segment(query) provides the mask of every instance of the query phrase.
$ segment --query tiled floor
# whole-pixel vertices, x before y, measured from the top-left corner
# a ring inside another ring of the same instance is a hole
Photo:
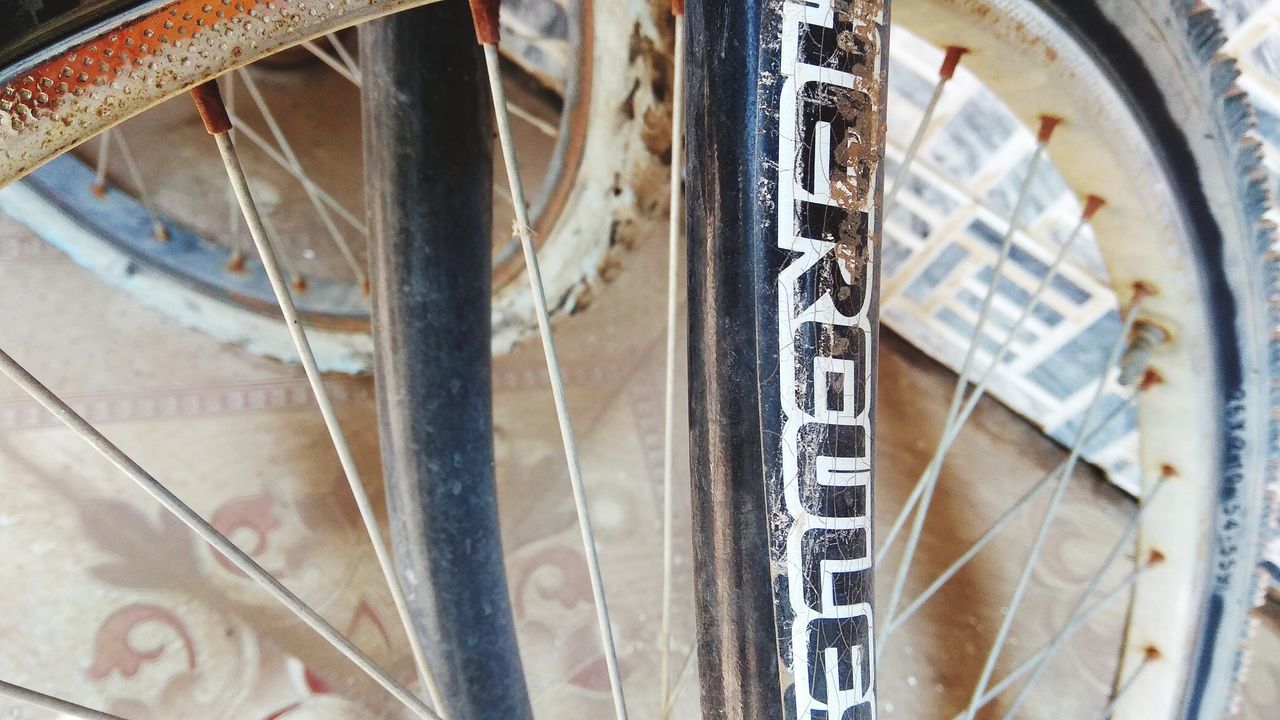
[[[262,595],[7,383],[0,383],[0,578],[0,676],[116,712],[131,720],[187,718],[316,720],[389,716],[387,701]],[[10,221],[0,219],[0,343],[77,407],[379,660],[409,676],[408,657],[303,379],[298,369],[254,357],[185,329],[107,287]],[[590,308],[557,326],[567,376],[634,717],[655,718],[662,351],[662,309],[653,300],[663,260],[658,242],[639,247]],[[539,717],[606,718],[609,704],[540,351],[530,344],[496,361],[497,453],[510,577],[529,680]],[[1012,559],[1036,526],[1032,514],[1014,524],[1004,549],[985,554],[898,636],[880,673],[882,716],[909,719],[950,716],[967,697],[1013,573]],[[923,566],[940,568],[999,511],[1000,503],[1060,461],[1062,451],[997,404],[982,405],[942,483]],[[1014,631],[1013,658],[1039,646],[1070,609],[1075,587],[1133,510],[1127,499],[1083,469],[1068,496],[1069,518],[1057,528]],[[949,393],[947,374],[911,348],[887,337],[881,370],[880,519],[895,508],[926,461]],[[1025,718],[1093,718],[1111,681],[1122,606],[1119,602],[1070,642],[1055,666],[1062,676]],[[1263,612],[1243,718],[1274,718],[1280,695],[1280,612]],[[334,376],[328,381],[368,479],[379,476],[371,381]],[[681,592],[675,648],[680,659],[689,648],[691,597]],[[697,689],[689,681],[677,701],[676,717],[697,717]],[[0,704],[0,717],[40,720],[51,715]],[[687,550],[677,560],[679,587],[688,588]],[[917,592],[928,579],[920,574],[908,587]],[[946,633],[963,628],[967,643]]]

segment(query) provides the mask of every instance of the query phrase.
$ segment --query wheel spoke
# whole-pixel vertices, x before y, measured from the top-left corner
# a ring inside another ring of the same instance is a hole
[[[900,514],[903,519],[914,510],[914,518],[898,568],[887,607],[887,615],[891,619],[899,603],[915,554],[949,444],[948,439],[955,427],[970,380],[972,368],[1005,266],[1011,252],[1014,238],[1037,171],[1046,153],[1047,146],[1060,119],[1043,115],[1035,149],[1023,178],[991,276],[957,380],[939,444],[917,485],[920,489],[915,508],[909,502]],[[893,540],[897,530],[892,530],[879,551],[882,556]],[[895,529],[902,524],[898,521],[894,522]]]
[[[95,179],[91,189],[95,196],[104,197],[107,191],[106,178],[109,162],[113,130],[109,130],[100,134],[100,142],[96,159],[95,170]]]
[[[1160,490],[1172,476],[1172,470],[1166,467],[1159,476],[1116,542],[1080,595],[1070,614],[1072,616],[1078,613],[1099,586],[1105,573],[1129,544],[1138,528],[1141,520],[1156,498]],[[1030,692],[1048,667],[1048,661],[1058,650],[1064,640],[1060,632],[1051,643],[1045,656],[1037,663],[1028,679],[1016,695],[1003,716],[1004,720],[1013,720],[1028,697]]]
[[[264,99],[250,73],[242,69],[238,73],[275,140],[278,147],[289,164],[290,171],[303,187],[315,211],[352,271],[358,283],[364,286],[367,281],[364,269],[357,260],[347,240],[334,223],[329,213],[315,191],[316,185],[305,171],[286,136]]]
[[[0,349],[0,371],[144,490],[243,573],[254,580],[278,601],[420,718],[427,720],[440,720],[440,716],[433,712],[369,658],[344,636],[248,555],[151,475],[5,352]]]
[[[354,77],[357,85],[361,83],[362,75],[358,62],[347,49],[342,41],[335,32],[326,33],[326,37],[345,66]]]
[[[1002,514],[973,544],[898,614],[888,621],[881,637],[882,641],[902,625],[946,584],[949,580],[965,566],[1008,525],[1017,514],[1045,489],[1051,485],[1050,481],[1067,466],[1065,460],[1046,473]],[[1131,395],[1122,403],[1111,409],[1106,416],[1091,429],[1084,442],[1087,444],[1102,434],[1113,420],[1134,407],[1137,399],[1137,395]]]
[[[564,392],[562,376],[551,331],[549,313],[518,168],[501,74],[498,48],[498,0],[473,0],[471,6],[479,40],[482,45],[494,108],[500,143],[516,218],[515,228],[523,253],[558,421],[592,589],[604,656],[609,676],[615,712],[618,720],[626,720],[627,714],[620,672],[586,494]]]
[[[545,135],[553,139],[559,136],[559,131],[557,127],[546,121],[538,117],[529,110],[515,103],[508,103],[508,109],[512,115],[526,122]]]
[[[1097,720],[1109,720],[1119,703],[1127,693],[1135,684],[1145,669],[1153,662],[1159,659],[1159,653],[1152,646],[1145,649],[1143,660],[1138,665],[1114,692],[1109,702],[1097,716]]]
[[[972,695],[969,709],[965,713],[966,720],[972,720],[1016,616],[1030,579],[1044,545],[1069,481],[1084,447],[1085,428],[1091,425],[1093,416],[1105,395],[1106,381],[1118,364],[1128,337],[1146,296],[1146,291],[1141,287],[1136,290],[1134,300],[1126,316],[1121,330],[1099,375],[1093,397],[1085,412],[1080,432],[1069,453],[1067,464],[1059,476],[1050,502],[1043,515],[1040,527],[1028,553],[1000,626]]]
[[[245,265],[245,261],[248,249],[241,233],[243,220],[234,191],[228,183],[226,190],[228,217],[228,232],[232,253],[227,265],[227,269],[232,272],[243,272]],[[235,117],[235,91],[234,74],[228,74],[226,78],[224,98],[229,116]],[[233,143],[237,142],[237,128],[233,126],[229,132]]]
[[[1066,240],[1060,247],[1053,261],[994,354],[990,362],[967,397],[961,410],[944,428],[935,456],[944,456],[954,442],[984,394],[1019,333],[1057,276],[1070,251],[1088,223],[1105,202],[1101,198],[1091,195],[1086,198],[1085,206],[1080,219]],[[878,553],[877,562],[881,562],[908,518],[910,512],[926,489],[923,473],[896,519]],[[988,284],[988,294],[994,291],[994,285]],[[931,457],[930,468],[934,461]]]
[[[77,704],[11,683],[0,681],[0,695],[40,708],[79,720],[124,720],[118,716],[88,708]]]
[[[302,42],[302,46],[340,75],[357,86],[361,86],[361,78],[358,71],[338,59],[336,59],[322,48],[313,40]]]
[[[674,45],[674,82],[672,100],[672,155],[669,200],[666,352],[662,529],[662,585],[659,645],[660,659],[660,720],[668,720],[670,709],[670,656],[673,559],[673,498],[675,450],[678,301],[678,286],[681,244],[681,169],[683,161],[683,131],[684,21],[682,8],[673,2],[675,30]]]
[[[692,671],[697,652],[696,641],[686,653],[676,677],[675,682],[671,689],[670,694],[664,697],[662,708],[663,717],[669,717],[688,679],[692,675]]]
[[[114,134],[115,144],[119,147],[120,153],[124,160],[126,168],[139,193],[139,197],[152,221],[152,230],[154,239],[161,242],[168,241],[168,230],[161,220],[155,203],[144,181],[143,175],[120,128],[109,129],[108,134]]]
[[[1090,622],[1116,599],[1124,596],[1127,591],[1134,586],[1144,573],[1151,568],[1152,564],[1147,564],[1133,570],[1119,584],[1069,619],[1057,636],[1026,659],[999,681],[993,684],[982,697],[977,707],[981,709],[1000,695],[1046,658],[1051,646],[1058,638],[1067,639]],[[966,712],[962,711],[954,716],[951,720],[961,720]]]
[[[927,134],[933,118],[946,86],[952,78],[961,58],[968,50],[961,47],[951,46],[946,48],[944,58],[939,71],[939,78],[933,89],[932,93],[907,149],[902,162],[889,190],[886,194],[882,206],[882,215],[887,216],[892,207],[897,194],[910,176],[910,169]]]
[[[352,452],[339,422],[305,331],[292,300],[288,285],[280,268],[268,234],[249,189],[247,181],[228,131],[231,127],[208,122],[209,117],[221,109],[221,103],[216,94],[216,85],[209,81],[207,94],[195,95],[210,132],[215,138],[231,183],[258,251],[260,260],[273,289],[356,504],[409,642],[418,672],[435,706],[443,709],[439,692],[412,624],[410,613],[389,552]]]
[[[271,159],[287,171],[292,172],[290,165],[286,158],[259,134],[249,126],[235,113],[228,113],[234,125],[233,132],[238,136],[242,135]],[[311,182],[310,178],[297,178],[302,184],[310,186],[310,190],[314,191],[324,204],[353,228],[359,231],[361,235],[367,235],[366,225],[322,188]]]

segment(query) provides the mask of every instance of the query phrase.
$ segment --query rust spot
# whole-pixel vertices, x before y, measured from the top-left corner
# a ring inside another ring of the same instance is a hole
[[[99,199],[107,197],[107,188],[105,183],[99,182],[95,182],[90,188],[92,195]]]
[[[1061,117],[1049,114],[1042,114],[1040,117],[1040,124],[1037,136],[1037,141],[1041,144],[1046,144],[1050,139],[1054,131],[1063,121]]]
[[[1138,386],[1139,391],[1144,391],[1161,384],[1163,384],[1164,380],[1161,374],[1157,371],[1148,367],[1144,372]]]
[[[1150,567],[1158,566],[1166,560],[1164,553],[1157,549],[1153,548],[1148,552],[1147,565]]]
[[[1161,659],[1162,655],[1158,648],[1153,645],[1147,645],[1143,650],[1144,662],[1153,662]]]
[[[132,67],[143,67],[162,49],[142,41],[154,37],[157,30],[175,27],[171,18],[180,15],[187,19],[200,12],[208,0],[177,0],[164,8],[123,25],[97,38],[91,43],[73,49],[44,62],[20,76],[6,79],[2,91],[4,95],[28,98],[42,87],[49,92],[44,101],[57,108],[65,96],[82,96],[86,87],[106,85],[119,76],[127,74]],[[247,0],[237,4],[235,15],[252,10],[258,6],[257,0]],[[208,26],[179,27],[193,36]],[[73,82],[51,82],[55,78],[69,79]],[[78,71],[71,70],[74,63],[80,66]]]
[[[499,28],[499,0],[469,0],[470,7],[478,42],[482,44],[498,44],[500,35]]]
[[[1176,468],[1172,464],[1164,463],[1160,467],[1160,471],[1161,477],[1170,478],[1178,476],[1179,474]]]
[[[1141,280],[1133,282],[1133,301],[1136,303],[1149,298],[1157,294],[1157,289],[1155,285],[1147,281]]]
[[[233,127],[215,80],[210,80],[191,89],[190,93],[194,101],[208,133],[214,135],[225,133]]]
[[[294,291],[300,293],[305,293],[310,288],[306,277],[300,274],[293,277],[291,285]]]
[[[226,269],[230,272],[238,274],[243,273],[246,268],[246,259],[242,252],[234,252],[231,256],[226,265]]]
[[[1105,199],[1093,194],[1091,194],[1086,197],[1082,218],[1086,221],[1091,220],[1098,210],[1102,208],[1106,203]]]
[[[950,80],[953,76],[956,69],[963,55],[971,52],[968,48],[957,46],[948,46],[939,72],[939,77],[944,80]]]

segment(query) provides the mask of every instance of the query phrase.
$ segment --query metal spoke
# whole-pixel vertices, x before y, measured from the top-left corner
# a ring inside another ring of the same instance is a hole
[[[329,213],[315,191],[316,186],[302,167],[287,138],[264,99],[250,73],[240,69],[239,75],[276,142],[278,147],[288,162],[291,173],[301,184],[318,216],[351,269],[356,279],[363,287],[366,283],[366,273],[356,258],[347,240],[337,227]]]
[[[329,40],[335,52],[340,57],[336,59],[322,48],[314,41],[306,41],[302,45],[316,57],[358,87],[362,86],[362,75],[358,64],[334,32],[324,36]],[[510,114],[529,124],[543,134],[553,139],[558,137],[559,133],[557,126],[539,117],[531,111],[516,103],[509,102],[508,107]]]
[[[946,49],[943,61],[939,71],[939,78],[934,88],[893,182],[882,203],[882,214],[887,216],[892,207],[897,194],[910,176],[910,169],[924,140],[945,88],[954,75],[962,55],[969,51],[964,48],[949,45]]]
[[[1066,467],[1066,459],[1046,473],[1002,514],[973,544],[898,614],[889,619],[881,637],[881,642],[904,623],[944,586],[949,580],[965,566],[1010,523],[1015,516],[1046,488],[1050,486],[1050,481]],[[1101,435],[1112,421],[1136,405],[1137,394],[1130,396],[1122,403],[1111,409],[1108,413],[1089,433],[1085,440],[1086,445]]]
[[[237,273],[244,271],[246,262],[247,247],[241,232],[243,219],[239,209],[239,205],[233,189],[228,185],[226,190],[228,217],[228,231],[232,253],[226,267],[229,271]],[[229,115],[234,116],[235,102],[236,96],[235,91],[234,74],[228,74],[226,78],[224,99]],[[234,126],[229,132],[233,143],[237,141],[237,130]]]
[[[1091,425],[1093,416],[1105,394],[1107,379],[1120,360],[1121,354],[1127,343],[1127,339],[1147,294],[1144,288],[1140,287],[1136,290],[1133,303],[1127,313],[1121,330],[1098,377],[1097,385],[1092,399],[1084,414],[1081,430],[1069,454],[1067,465],[1059,476],[1049,505],[1046,509],[1038,532],[1028,553],[1018,580],[997,634],[971,698],[970,706],[965,715],[966,720],[972,720],[1011,628],[1042,549],[1066,488],[1084,447],[1084,429]]]
[[[669,718],[670,673],[671,603],[673,567],[673,493],[674,479],[678,308],[678,283],[680,266],[681,194],[681,169],[683,161],[683,132],[684,18],[680,8],[673,5],[675,20],[674,59],[674,83],[672,101],[672,157],[669,200],[666,355],[662,532],[662,586],[659,646],[660,656],[660,720]]]
[[[290,165],[286,158],[258,133],[249,126],[235,113],[228,113],[234,127],[234,131],[238,136],[242,135],[271,159],[287,171],[291,171]],[[310,189],[315,192],[322,202],[354,229],[367,236],[367,229],[365,223],[343,206],[322,188],[315,184],[308,178],[297,178],[305,185],[311,185]]]
[[[529,110],[515,103],[509,103],[508,108],[511,114],[531,125],[542,133],[553,139],[559,136],[559,131],[556,126],[538,117]]]
[[[1135,684],[1145,669],[1153,662],[1159,659],[1160,653],[1153,647],[1147,647],[1144,652],[1143,660],[1120,685],[1113,694],[1110,701],[1097,716],[1097,720],[1109,720],[1119,703],[1127,693]]]
[[[979,702],[978,709],[984,707],[1000,695],[1046,658],[1051,646],[1057,638],[1067,639],[1090,622],[1116,599],[1124,596],[1126,592],[1134,586],[1144,573],[1154,566],[1149,563],[1135,569],[1114,588],[1103,595],[1074,616],[1070,618],[1057,635],[988,689]],[[965,713],[962,711],[954,716],[951,720],[962,720]]]
[[[1160,490],[1173,475],[1172,468],[1165,467],[1159,476],[1118,539],[1100,565],[1074,605],[1070,615],[1074,616],[1085,604],[1099,586],[1106,571],[1120,555],[1138,529],[1141,519],[1154,502]],[[1060,633],[1050,645],[1045,658],[1038,662],[1031,675],[1015,697],[1003,716],[1004,720],[1012,720],[1027,699],[1030,692],[1048,667],[1048,659],[1055,654],[1064,640]]]
[[[111,129],[101,134],[95,166],[95,179],[90,191],[96,196],[101,198],[107,195],[106,177],[109,161],[113,133]]]
[[[361,85],[361,79],[359,73],[332,56],[323,49],[313,40],[309,40],[302,43],[303,47],[316,57],[322,61],[332,69],[358,87]]]
[[[1046,153],[1047,145],[1060,119],[1050,116],[1042,116],[1036,147],[1023,178],[991,276],[958,377],[942,433],[945,442],[957,420],[969,381],[970,374],[1000,281],[1013,244],[1013,240],[1037,170]],[[947,449],[941,442],[917,485],[921,487],[912,525],[893,585],[888,606],[888,617],[892,617],[899,603],[914,558]],[[891,530],[889,539],[882,545],[881,554],[887,549],[895,533]],[[912,510],[910,502],[899,515],[903,518]]]
[[[877,556],[877,562],[882,561],[910,515],[911,511],[927,488],[926,477],[936,460],[939,464],[976,407],[1023,326],[1031,317],[1035,308],[1057,275],[1070,250],[1090,219],[1104,202],[1096,196],[1088,196],[1082,217],[1059,250],[1052,263],[1025,305],[1016,321],[1007,333],[1004,340],[995,352],[991,361],[967,397],[960,412],[946,423],[942,436],[929,465],[918,481],[888,533]],[[988,297],[994,290],[994,283],[999,279],[994,277],[988,287]]]
[[[965,400],[961,411],[944,426],[944,431],[926,472],[936,459],[940,463],[981,399],[1023,326],[1032,317],[1033,312],[1059,272],[1076,240],[1083,235],[1084,228],[1105,202],[1100,198],[1091,194],[1086,200],[1081,217],[1066,240],[1060,247],[1049,268],[1041,278],[1035,290],[1023,307],[1018,317],[995,352],[992,359]],[[877,563],[881,562],[904,525],[912,509],[926,490],[925,472],[917,483],[882,544],[877,557]],[[988,295],[993,292],[998,278],[993,278],[987,289]]]
[[[242,550],[152,476],[4,351],[0,349],[0,371],[144,490],[243,573],[255,581],[278,601],[420,718],[427,720],[440,720],[440,716],[433,712],[369,658],[350,641]]]
[[[513,201],[510,195],[508,188],[495,182],[493,186],[494,195],[505,202],[507,204],[513,204]]]
[[[561,435],[591,583],[604,657],[609,675],[615,712],[618,720],[626,720],[627,714],[621,677],[585,489],[565,397],[562,376],[551,331],[549,314],[517,163],[502,79],[498,49],[498,0],[473,0],[471,7],[479,41],[482,45],[495,113],[499,139],[516,217],[515,229],[525,258],[530,287]]]
[[[268,234],[249,189],[246,177],[229,134],[230,122],[221,125],[214,113],[226,111],[216,93],[216,86],[211,80],[203,94],[194,94],[209,131],[214,137],[262,264],[276,297],[355,501],[362,521],[393,599],[404,630],[408,638],[418,672],[435,706],[442,709],[441,697],[414,629],[406,600],[396,575],[391,555],[384,540],[353,454],[342,430],[305,331],[297,312]]]
[[[0,695],[40,708],[79,720],[124,720],[118,716],[95,710],[58,698],[11,683],[0,681]]]
[[[131,178],[138,190],[139,198],[144,206],[152,222],[152,230],[153,236],[157,241],[164,242],[168,240],[168,230],[161,220],[157,208],[145,183],[140,169],[120,128],[116,126],[107,132],[115,135],[115,142],[119,149]]]
[[[349,71],[355,77],[357,86],[360,84],[362,77],[359,65],[356,60],[346,48],[344,44],[335,32],[329,32],[325,36],[330,42],[335,51]]]
[[[697,647],[696,642],[687,652],[676,677],[676,682],[672,687],[669,695],[664,696],[662,707],[662,717],[669,717],[688,679],[692,675],[693,661],[696,656]]]

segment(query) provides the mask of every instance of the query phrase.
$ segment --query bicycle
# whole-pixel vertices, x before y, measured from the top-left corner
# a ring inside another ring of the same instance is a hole
[[[880,617],[871,602],[871,497],[878,216],[888,19],[877,2],[714,9],[698,5],[689,16],[689,215],[691,416],[701,639],[699,666],[704,710],[732,716],[875,716],[876,618],[882,635],[919,605],[900,603],[943,459],[932,462],[881,547],[907,532],[905,558]],[[1228,703],[1246,614],[1259,589],[1253,554],[1264,519],[1263,480],[1270,472],[1269,270],[1261,258],[1273,239],[1263,219],[1267,192],[1248,133],[1248,109],[1231,85],[1230,64],[1212,54],[1220,40],[1207,13],[1189,4],[899,3],[895,17],[947,52],[936,90],[940,94],[960,58],[1038,131],[1031,169],[1050,153],[1060,174],[1084,195],[1078,215],[1098,239],[1125,310],[1120,336],[1102,368],[1132,389],[1142,431],[1143,511],[1160,490],[1160,510],[1139,513],[1129,531],[1139,533],[1130,614],[1114,699],[1102,710],[1117,717],[1216,717]],[[404,59],[429,25],[403,18],[381,26],[363,51],[391,87],[417,86],[425,97],[458,97],[459,113],[436,119],[390,101],[367,106],[369,124],[393,137],[456,139],[430,160],[448,164],[473,205],[440,206],[441,185],[414,178],[382,157],[371,176],[381,191],[374,213],[374,331],[388,447],[408,447],[407,432],[458,408],[429,389],[486,387],[489,337],[443,354],[414,329],[415,319],[437,315],[481,327],[489,315],[487,244],[444,270],[408,262],[444,239],[421,222],[421,212],[454,213],[468,224],[489,212],[487,177],[477,171],[487,140],[475,70],[435,75]],[[313,8],[306,1],[286,7],[193,3],[129,9],[138,24],[47,48],[6,85],[3,109],[14,138],[4,149],[5,178],[16,176],[114,120],[265,52],[392,9],[390,4]],[[421,554],[413,566],[431,568],[440,611],[413,616],[436,653],[456,655],[441,677],[451,716],[519,715],[528,709],[519,683],[469,688],[459,681],[486,659],[451,650],[483,631],[508,665],[479,676],[519,676],[509,625],[475,629],[450,611],[448,580],[475,574],[439,557],[444,540],[416,541],[442,520],[414,518],[416,512],[487,516],[472,541],[497,543],[491,497],[472,496],[473,507],[421,501],[439,488],[406,481],[427,458],[465,446],[472,457],[486,457],[488,412],[479,406],[428,451],[384,457],[388,480],[418,502],[399,505],[398,552]],[[203,102],[267,266],[275,264],[247,185],[236,173],[230,123],[206,83]],[[174,24],[179,57],[124,79],[125,50]],[[993,380],[967,349],[943,438]],[[9,359],[5,368],[145,484],[149,478]],[[1066,469],[1051,478],[1056,506],[1112,382],[1093,386]],[[1012,611],[1007,613],[963,717],[971,717],[1008,678],[991,684]],[[307,352],[283,271],[269,272],[324,408],[318,365]],[[1031,183],[1020,186],[990,274],[993,288],[1001,280]],[[517,180],[511,189],[525,261],[536,268],[529,222]],[[430,49],[439,64],[457,61],[472,40],[455,32]],[[385,673],[378,681],[424,718],[433,711]],[[494,80],[496,14],[477,23]],[[1014,66],[1042,68],[1056,84],[1027,87],[1025,76],[999,72]],[[252,37],[238,58],[204,27]],[[1018,606],[1044,537],[1040,532],[1011,597]],[[887,202],[908,182],[916,145],[904,154]],[[247,573],[257,572],[223,537],[207,537]],[[996,295],[988,291],[973,326],[975,349]],[[615,660],[609,652],[619,716],[626,714]],[[486,583],[503,597],[500,554]],[[582,484],[574,482],[585,535],[590,527]],[[373,140],[368,149],[374,159],[397,144]],[[550,339],[549,312],[538,312],[540,335]],[[1082,617],[1095,586],[1091,581],[1073,617]],[[1212,537],[1190,537],[1186,527],[1213,527]],[[1013,715],[1027,698],[1020,690],[1004,712]],[[560,401],[572,476],[572,440]],[[1035,658],[1020,672],[1041,674],[1044,664]],[[445,292],[405,293],[416,282]],[[607,613],[601,608],[601,632],[610,646]],[[998,367],[1006,348],[985,351]],[[93,41],[101,51],[79,70]],[[1127,547],[1128,531],[1104,568]],[[1152,223],[1169,236],[1150,237]]]

